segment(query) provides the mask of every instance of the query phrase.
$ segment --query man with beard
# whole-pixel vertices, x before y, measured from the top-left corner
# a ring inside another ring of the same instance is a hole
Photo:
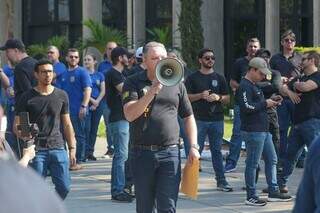
[[[112,164],[111,186],[111,190],[112,200],[118,202],[132,202],[133,197],[124,191],[125,183],[125,162],[128,157],[129,131],[129,122],[125,119],[122,106],[122,101],[121,96],[123,85],[125,78],[123,72],[125,68],[128,65],[127,50],[121,47],[117,47],[112,50],[111,54],[111,58],[113,66],[107,73],[105,77],[106,85],[106,97],[107,103],[110,108],[109,127],[109,133],[114,146],[114,154]]]
[[[223,163],[223,159],[221,151],[224,131],[224,121],[223,104],[227,104],[230,99],[225,78],[216,72],[213,68],[215,62],[215,58],[213,50],[206,48],[200,50],[198,56],[198,60],[201,66],[200,70],[188,76],[185,83],[187,90],[189,99],[192,104],[193,111],[195,116],[198,132],[198,143],[200,147],[199,151],[201,155],[206,137],[208,135],[212,159],[212,163],[216,176],[217,186],[218,190],[229,192],[233,190],[226,180],[224,173]]]

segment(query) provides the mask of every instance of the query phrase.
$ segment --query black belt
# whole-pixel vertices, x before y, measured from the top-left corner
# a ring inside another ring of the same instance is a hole
[[[142,149],[140,150],[156,151],[163,150],[169,148],[174,148],[179,146],[176,144],[163,146],[159,145],[145,145],[137,144],[132,146],[134,147],[132,148]]]

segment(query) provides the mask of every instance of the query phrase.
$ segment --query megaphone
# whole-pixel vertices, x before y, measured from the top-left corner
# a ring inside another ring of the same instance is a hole
[[[184,74],[184,68],[182,64],[179,60],[172,58],[166,58],[159,61],[156,66],[156,77],[157,79],[162,85],[167,86],[174,86],[180,82],[183,78]]]

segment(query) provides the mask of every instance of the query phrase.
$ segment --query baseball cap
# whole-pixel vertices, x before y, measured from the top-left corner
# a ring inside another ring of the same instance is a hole
[[[143,47],[139,47],[136,51],[135,56],[137,58],[142,58],[143,54]]]
[[[25,49],[25,46],[21,40],[17,39],[8,39],[5,44],[5,45],[0,47],[0,50],[13,49],[17,48],[18,49],[20,50]]]
[[[270,70],[269,70],[266,62],[263,58],[257,57],[252,58],[249,62],[249,67],[252,67],[260,70],[263,74],[267,75],[271,75],[272,74]]]

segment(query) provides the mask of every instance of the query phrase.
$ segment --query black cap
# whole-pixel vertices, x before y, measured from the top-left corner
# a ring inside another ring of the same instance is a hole
[[[13,49],[18,48],[16,49],[23,50],[25,49],[25,46],[21,40],[17,39],[8,39],[5,44],[5,45],[0,47],[0,50]]]

